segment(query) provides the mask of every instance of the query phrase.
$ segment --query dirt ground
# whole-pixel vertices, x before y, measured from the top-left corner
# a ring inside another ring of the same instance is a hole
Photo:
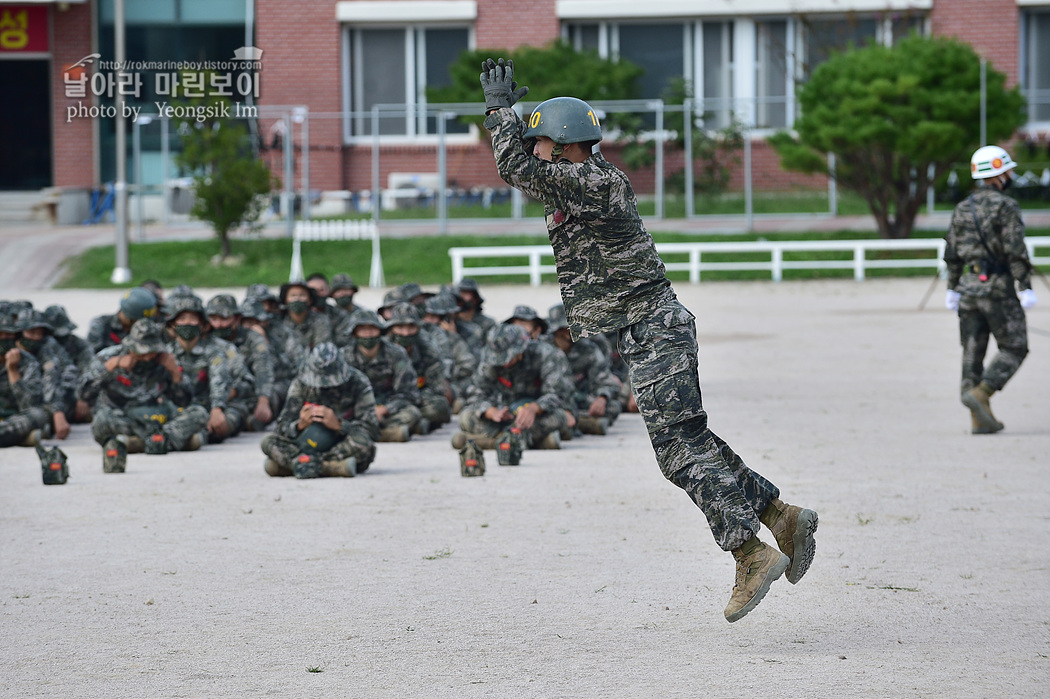
[[[1023,697],[1046,696],[1050,670],[1050,477],[1050,292],[1029,315],[1031,353],[1012,383],[992,401],[1007,430],[995,436],[973,436],[957,390],[960,354],[955,317],[941,307],[942,285],[924,312],[917,312],[927,279],[678,285],[680,298],[697,316],[701,345],[701,381],[712,427],[758,471],[780,486],[784,499],[819,511],[817,558],[797,587],[781,578],[753,613],[731,626],[722,616],[733,582],[733,558],[716,547],[701,512],[660,474],[638,415],[625,415],[606,436],[575,439],[558,452],[527,452],[520,467],[498,467],[492,451],[484,478],[461,479],[449,427],[409,443],[381,445],[374,467],[361,478],[301,481],[266,477],[256,434],[188,454],[130,456],[126,475],[102,474],[100,449],[82,424],[65,444],[73,476],[64,487],[43,487],[35,452],[13,447],[0,452],[0,697]],[[63,301],[84,334],[91,316],[117,308],[117,292],[39,292],[28,294],[39,305]],[[556,288],[484,286],[487,312],[502,320],[519,301],[544,310],[558,299]],[[360,300],[374,308],[382,293],[364,290]]]

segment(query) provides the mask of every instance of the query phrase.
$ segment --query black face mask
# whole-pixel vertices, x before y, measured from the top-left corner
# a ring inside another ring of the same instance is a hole
[[[417,343],[418,335],[395,335],[393,337],[394,341],[399,345],[407,349],[411,348]]]
[[[174,332],[183,340],[191,341],[200,337],[201,329],[199,325],[176,325],[174,328]]]
[[[140,360],[131,368],[131,373],[137,375],[146,375],[152,372],[155,366],[157,366],[157,361],[155,360]]]
[[[298,300],[287,303],[287,309],[290,314],[299,315],[304,314],[309,308],[309,302]]]
[[[464,300],[459,303],[462,311],[468,312],[475,309],[476,306],[474,302]]]
[[[19,343],[24,350],[35,355],[40,349],[45,341],[41,340],[37,340],[25,338],[23,337]]]
[[[216,335],[220,338],[228,341],[233,339],[237,333],[237,326],[230,326],[225,328],[219,328],[215,327],[213,330]]]
[[[17,340],[14,337],[9,339],[4,339],[0,340],[0,355],[6,354],[10,350],[15,348]]]
[[[353,307],[353,296],[341,296],[335,298],[335,301],[338,306],[344,309],[348,309]]]
[[[378,346],[381,339],[378,335],[374,337],[357,337],[355,338],[357,346],[366,350],[370,350]]]
[[[1012,186],[1014,182],[1014,178],[1011,176],[1007,176],[1002,186],[1002,192],[1008,189]]]

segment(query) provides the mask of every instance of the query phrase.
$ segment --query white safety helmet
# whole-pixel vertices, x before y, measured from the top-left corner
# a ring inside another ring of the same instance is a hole
[[[975,151],[971,159],[971,175],[974,180],[985,179],[997,176],[1016,167],[1016,164],[1005,150],[998,146],[990,145],[982,147]]]

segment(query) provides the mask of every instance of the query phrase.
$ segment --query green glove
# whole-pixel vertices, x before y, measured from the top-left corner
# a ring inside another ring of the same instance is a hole
[[[512,106],[530,91],[526,85],[519,88],[513,77],[514,68],[512,60],[506,62],[501,58],[497,62],[490,58],[482,63],[482,71],[480,79],[484,92],[486,113],[492,110]]]

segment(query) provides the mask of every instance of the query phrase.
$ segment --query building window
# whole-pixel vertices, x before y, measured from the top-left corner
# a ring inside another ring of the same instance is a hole
[[[808,19],[803,21],[803,28],[805,39],[805,52],[802,70],[804,76],[809,77],[817,67],[834,54],[854,48],[860,48],[877,40],[878,22],[873,18],[848,17],[843,19]]]
[[[1022,23],[1022,40],[1023,52],[1021,86],[1027,101],[1029,123],[1037,122],[1045,125],[1050,122],[1050,11],[1025,13]]]
[[[783,128],[790,125],[787,116],[791,111],[788,106],[789,96],[794,94],[789,80],[794,80],[793,71],[789,69],[793,62],[793,46],[789,45],[788,21],[780,21],[756,22],[755,63],[755,127],[760,128]]]
[[[700,108],[704,115],[704,123],[706,127],[716,129],[729,127],[732,119],[733,106],[732,102],[733,66],[733,27],[732,22],[703,22],[701,30],[702,48],[702,66],[697,72],[702,78],[702,87],[695,91],[704,98]]]
[[[451,80],[449,68],[470,45],[470,29],[461,27],[354,28],[345,28],[348,64],[346,89],[350,114],[347,118],[347,134],[349,138],[373,136],[372,109],[379,104],[379,134],[390,136],[419,136],[436,134],[438,129],[436,119],[426,114],[426,86],[446,86]],[[452,119],[445,122],[447,133],[466,133],[470,128]]]

